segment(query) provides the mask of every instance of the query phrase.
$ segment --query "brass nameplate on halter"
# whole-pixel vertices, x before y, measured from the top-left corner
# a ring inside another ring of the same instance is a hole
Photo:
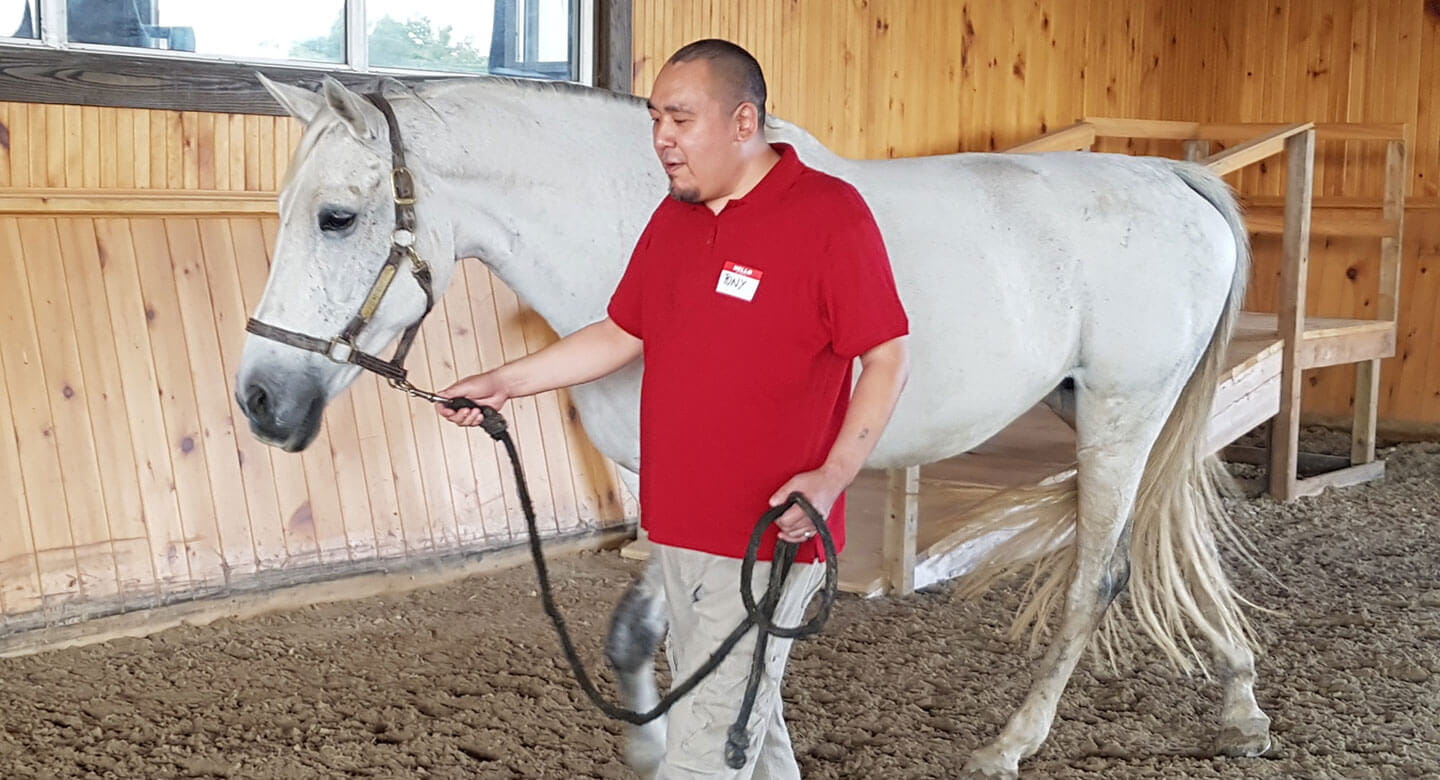
[[[381,269],[380,274],[361,308],[361,317],[367,321],[373,316],[396,272],[396,265],[388,264]]]

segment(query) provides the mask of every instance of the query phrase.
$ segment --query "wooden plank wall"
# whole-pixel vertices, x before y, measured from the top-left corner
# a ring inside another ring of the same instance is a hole
[[[997,3],[902,0],[831,3],[773,2],[769,0],[635,0],[634,15],[636,91],[645,93],[665,58],[682,44],[703,37],[724,37],[748,47],[766,67],[772,112],[806,127],[842,155],[872,158],[1000,149],[1086,116],[1222,121],[1406,122],[1411,128],[1413,170],[1408,204],[1398,354],[1383,367],[1381,417],[1391,424],[1440,427],[1440,217],[1440,9],[1425,0],[1218,0],[1212,3],[1165,0],[1039,0]],[[1309,296],[1312,316],[1365,316],[1374,309],[1378,244],[1367,240],[1318,240],[1313,251]],[[1384,144],[1321,144],[1315,189],[1320,197],[1361,196],[1379,204]],[[1351,403],[1353,371],[1337,367],[1307,376],[1306,411],[1313,415],[1343,415]],[[1258,240],[1251,309],[1275,309],[1279,241]],[[1245,194],[1277,193],[1285,172],[1279,163],[1236,182]],[[1108,142],[1102,149],[1180,155],[1179,143],[1142,145]]]
[[[0,103],[0,312],[0,633],[265,582],[305,579],[372,561],[508,546],[523,539],[524,525],[502,452],[486,437],[441,424],[427,405],[409,400],[366,376],[330,407],[320,439],[301,456],[258,445],[231,399],[246,321],[263,289],[277,227],[272,203],[301,128],[287,118]],[[565,394],[550,393],[509,407],[545,531],[562,534],[616,524],[637,513],[609,463],[588,445]],[[554,334],[479,263],[470,263],[423,330],[410,361],[415,382],[435,387],[552,342]],[[43,192],[113,196],[115,213],[76,215],[7,207],[7,194]],[[206,214],[174,194],[191,190],[197,203],[214,190],[254,192],[248,216]],[[151,190],[175,209],[168,215],[139,215]]]

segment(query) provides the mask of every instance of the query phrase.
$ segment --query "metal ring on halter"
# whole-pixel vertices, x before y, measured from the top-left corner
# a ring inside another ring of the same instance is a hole
[[[338,363],[348,363],[355,350],[355,346],[351,343],[340,336],[330,340],[325,356],[331,360]]]

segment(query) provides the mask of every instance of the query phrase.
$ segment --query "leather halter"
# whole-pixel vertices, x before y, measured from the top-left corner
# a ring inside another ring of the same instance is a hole
[[[383,377],[394,387],[430,401],[444,401],[443,397],[418,389],[408,382],[404,361],[424,320],[435,304],[430,268],[414,249],[416,220],[414,179],[407,166],[398,123],[390,103],[381,94],[364,95],[384,116],[387,123],[392,159],[392,182],[395,223],[389,255],[377,275],[359,310],[336,337],[325,339],[274,326],[252,318],[247,321],[246,332],[290,346],[324,355],[335,362],[353,364]],[[426,296],[425,313],[404,331],[390,360],[359,350],[355,341],[372,319],[392,282],[407,261],[412,275]]]

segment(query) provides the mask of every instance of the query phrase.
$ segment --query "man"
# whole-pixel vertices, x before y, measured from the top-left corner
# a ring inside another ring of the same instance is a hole
[[[764,138],[766,88],[760,67],[749,53],[729,42],[705,39],[680,49],[658,73],[649,103],[654,148],[670,180],[670,197],[662,201],[642,235],[608,309],[607,317],[530,356],[455,384],[441,392],[498,408],[505,400],[600,378],[645,355],[641,410],[641,514],[664,579],[669,624],[668,651],[677,681],[702,663],[745,614],[739,595],[739,569],[753,525],[764,511],[799,491],[828,517],[838,547],[844,540],[843,492],[855,477],[888,421],[908,372],[907,319],[899,301],[880,233],[858,191],[840,180],[804,166],[790,147],[769,145]],[[795,778],[800,776],[782,714],[780,683],[791,642],[774,641],[751,722],[750,764],[736,772],[724,764],[725,733],[737,713],[753,650],[753,631],[718,670],[671,711],[659,777]],[[776,615],[778,624],[795,625],[823,579],[815,530],[805,513],[793,508],[779,519],[762,549],[761,560],[770,561],[776,538],[803,544]],[[479,424],[478,410],[440,411],[459,426]],[[863,368],[851,394],[851,370],[857,356]],[[769,567],[757,566],[755,587],[762,590]]]

